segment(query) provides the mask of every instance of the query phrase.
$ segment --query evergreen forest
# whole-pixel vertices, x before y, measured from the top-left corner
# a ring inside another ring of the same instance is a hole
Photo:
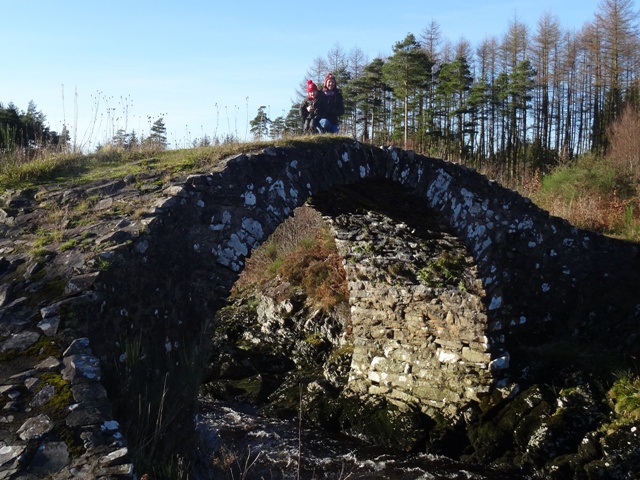
[[[632,0],[603,0],[592,21],[577,31],[565,30],[551,13],[544,14],[535,26],[528,26],[514,18],[501,38],[489,36],[476,47],[463,39],[454,44],[446,39],[435,19],[417,36],[411,33],[394,45],[390,57],[369,60],[358,47],[346,53],[338,43],[322,58],[315,59],[297,93],[301,99],[305,94],[303,86],[308,77],[321,85],[326,73],[333,72],[344,95],[347,112],[342,120],[342,133],[376,144],[394,144],[436,157],[468,163],[477,168],[487,165],[500,165],[510,177],[521,176],[526,169],[546,171],[585,153],[605,154],[609,146],[610,129],[628,107],[636,112],[640,105],[639,90],[640,42],[637,13]],[[299,132],[298,105],[293,105],[286,118],[269,119],[262,106],[251,124],[254,136],[275,138]]]

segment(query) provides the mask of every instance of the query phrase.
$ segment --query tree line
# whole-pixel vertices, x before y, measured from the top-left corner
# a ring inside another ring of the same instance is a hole
[[[30,101],[26,111],[22,111],[12,103],[5,106],[0,101],[0,152],[12,151],[17,148],[30,149],[35,149],[42,145],[59,145],[64,142],[68,141],[68,132],[64,131],[60,134],[52,130],[45,124],[46,118],[44,114],[38,110],[34,102]]]
[[[31,100],[26,111],[22,111],[11,102],[6,107],[0,102],[0,153],[13,152],[18,149],[24,153],[34,152],[42,148],[58,148],[62,150],[71,148],[69,131],[64,127],[60,134],[50,129],[46,124],[46,117]],[[166,149],[168,145],[166,134],[166,128],[163,116],[154,121],[150,128],[149,136],[137,135],[135,131],[128,132],[124,129],[119,129],[109,141],[96,147],[97,152],[108,146],[113,146],[127,150],[143,147],[158,149]]]
[[[320,81],[329,70],[333,72],[344,95],[347,112],[342,119],[342,132],[364,141],[380,144],[396,143],[441,158],[464,161],[478,167],[488,164],[499,164],[511,175],[521,175],[526,168],[545,170],[587,152],[604,153],[608,146],[609,130],[625,109],[640,107],[639,71],[640,49],[638,15],[631,0],[602,0],[593,19],[577,31],[564,29],[552,14],[544,13],[533,30],[514,17],[502,38],[488,37],[474,48],[464,38],[454,44],[444,38],[437,22],[433,20],[417,37],[411,33],[393,46],[391,55],[369,61],[357,47],[347,54],[338,44],[323,58],[316,58],[305,76]],[[273,138],[301,133],[296,103],[286,116],[269,119],[262,106],[250,125],[255,137],[269,136]],[[298,95],[301,99],[304,91],[299,87]]]

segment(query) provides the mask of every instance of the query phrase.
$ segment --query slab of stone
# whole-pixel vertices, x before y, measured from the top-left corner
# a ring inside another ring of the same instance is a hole
[[[70,458],[68,448],[64,442],[48,442],[41,445],[37,450],[29,465],[29,469],[30,473],[41,476],[49,475],[53,472],[57,472],[63,469],[69,462]]]
[[[48,372],[57,371],[60,367],[62,363],[58,359],[54,357],[49,357],[35,365],[35,370],[43,372]]]
[[[23,445],[7,445],[0,447],[0,467],[4,466],[16,460],[24,451],[26,447]]]
[[[22,440],[26,441],[40,438],[52,430],[54,426],[50,419],[47,415],[42,414],[29,419],[18,429],[17,433]]]
[[[30,407],[38,407],[44,404],[50,400],[55,394],[55,388],[53,385],[47,384],[35,395],[29,403]]]
[[[63,295],[66,296],[70,296],[78,294],[90,289],[95,282],[100,272],[93,272],[88,274],[79,275],[70,279],[65,288]]]
[[[108,454],[103,457],[99,459],[99,465],[107,467],[107,466],[120,465],[125,463],[128,457],[128,450],[125,446]]]
[[[30,313],[26,311],[16,312],[7,312],[7,310],[0,310],[0,334],[6,335],[20,333],[31,326]]]
[[[71,390],[74,400],[78,403],[85,404],[89,404],[98,402],[107,398],[107,393],[105,388],[99,383],[79,383],[74,385]]]
[[[37,325],[46,336],[50,337],[55,336],[58,330],[60,323],[60,317],[55,316],[45,319],[41,320]]]
[[[31,331],[25,331],[12,335],[7,339],[0,344],[0,353],[5,353],[12,350],[22,351],[28,348],[34,344],[39,340],[40,336],[38,333]]]
[[[10,283],[7,283],[0,285],[0,307],[4,306],[10,301],[11,297],[11,285]]]
[[[63,377],[66,381],[75,382],[82,380],[86,380],[99,382],[101,379],[101,372],[99,360],[95,356],[87,354],[77,354],[65,357],[63,361],[66,366],[63,372]]]
[[[67,426],[72,428],[98,425],[102,423],[104,417],[101,411],[95,408],[78,408],[69,413],[66,419]]]

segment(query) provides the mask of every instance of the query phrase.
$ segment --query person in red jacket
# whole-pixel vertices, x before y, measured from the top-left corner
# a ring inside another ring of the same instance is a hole
[[[318,91],[316,84],[312,80],[308,80],[307,85],[307,96],[302,101],[299,109],[300,115],[303,125],[303,129],[304,133],[322,133],[323,131],[320,125],[320,121],[325,114],[325,108],[324,97],[322,93]]]
[[[336,80],[333,74],[330,71],[325,77],[322,91],[325,103],[325,113],[319,122],[321,127],[324,132],[333,133],[338,133],[339,127],[339,117],[344,114],[344,103],[341,91],[337,86]]]

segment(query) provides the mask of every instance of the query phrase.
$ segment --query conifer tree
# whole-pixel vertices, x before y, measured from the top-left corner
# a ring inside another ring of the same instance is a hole
[[[410,120],[409,106],[410,100],[418,94],[420,89],[425,87],[432,64],[411,32],[404,40],[395,44],[393,48],[394,53],[383,66],[383,72],[385,80],[391,87],[396,98],[402,102],[403,108],[404,143],[405,149],[408,143],[409,126]]]
[[[167,148],[168,145],[166,135],[166,127],[163,120],[162,116],[153,123],[151,128],[150,135],[145,140],[145,144],[154,148],[163,150]]]
[[[257,115],[250,122],[251,129],[250,130],[256,140],[260,140],[264,137],[268,136],[269,132],[269,125],[271,121],[268,117],[265,111],[266,106],[260,106]]]

